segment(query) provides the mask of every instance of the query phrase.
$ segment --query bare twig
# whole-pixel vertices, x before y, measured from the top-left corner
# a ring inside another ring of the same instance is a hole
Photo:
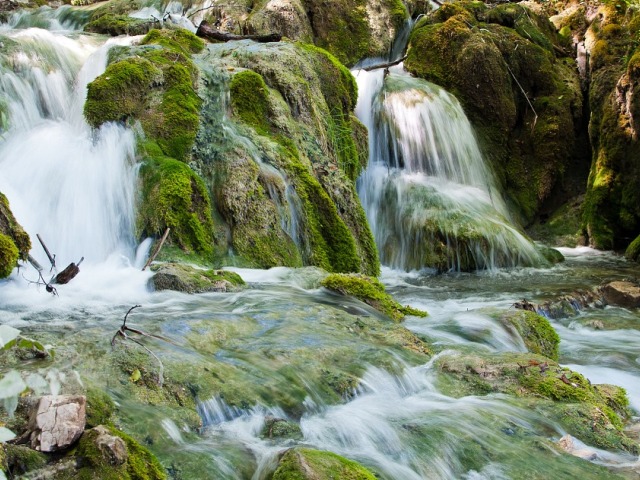
[[[159,253],[168,236],[170,231],[170,227],[167,227],[158,245],[151,256],[149,258],[142,269],[142,271],[145,271],[148,266],[154,261],[156,257]]]
[[[382,68],[386,69],[392,66],[398,65],[399,64],[406,60],[407,56],[404,56],[398,60],[391,62],[384,63],[372,65],[371,66],[363,67],[362,70],[366,71],[370,71]]]
[[[49,271],[53,271],[55,268],[56,270],[55,254],[52,255],[41,237],[40,234],[36,234],[37,237],[47,256],[51,264],[51,270]]]
[[[525,91],[510,68],[508,64],[505,63],[505,65],[514,80],[520,89],[532,110],[534,114],[534,119],[532,127],[532,131],[534,130],[537,122],[538,116],[538,115]]]

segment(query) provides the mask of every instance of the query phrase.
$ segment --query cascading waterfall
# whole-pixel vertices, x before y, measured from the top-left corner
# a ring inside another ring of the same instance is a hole
[[[381,69],[371,72],[355,71],[360,93],[356,114],[368,127],[370,134],[370,163],[359,182],[359,191],[378,246],[383,264],[396,268],[408,270],[432,267],[442,271],[537,265],[544,262],[535,248],[511,223],[508,211],[494,183],[492,173],[484,163],[469,123],[460,105],[454,97],[431,83],[411,77],[396,66],[387,76]]]
[[[35,28],[6,31],[7,53],[0,57],[0,108],[4,119],[0,133],[0,190],[8,197],[13,212],[31,236],[33,245],[37,245],[36,234],[41,234],[50,249],[57,254],[58,265],[65,265],[84,256],[87,263],[101,262],[114,253],[133,259],[134,193],[136,178],[134,134],[131,130],[112,124],[93,132],[82,116],[87,84],[105,70],[110,43],[102,46],[93,38],[81,35],[72,40],[67,33],[57,33]],[[44,266],[49,262],[40,248],[33,248],[32,253]]]

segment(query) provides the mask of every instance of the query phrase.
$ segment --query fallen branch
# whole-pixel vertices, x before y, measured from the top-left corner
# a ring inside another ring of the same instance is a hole
[[[366,71],[370,71],[383,68],[386,69],[392,66],[398,65],[399,64],[406,60],[407,56],[404,56],[398,60],[391,62],[384,63],[380,64],[376,64],[371,66],[363,67],[362,70]]]
[[[224,42],[242,40],[251,40],[262,43],[277,42],[281,41],[282,35],[276,33],[261,35],[239,35],[221,32],[212,28],[204,20],[199,26],[196,32],[196,36],[210,40]]]
[[[167,227],[158,245],[155,249],[153,253],[149,258],[142,269],[142,271],[145,271],[148,266],[154,261],[156,257],[159,253],[168,236],[170,231],[170,227]]]
[[[47,256],[51,264],[51,270],[49,271],[53,271],[56,267],[55,256],[55,254],[52,255],[41,237],[40,234],[36,234],[36,238],[37,237]]]
[[[56,275],[52,282],[58,284],[66,284],[74,278],[79,272],[79,266],[85,258],[83,256],[77,264],[73,263],[69,264],[64,270]]]
[[[514,80],[520,89],[532,110],[534,114],[534,119],[532,127],[532,133],[535,128],[537,122],[538,116],[538,115],[525,91],[509,67],[508,64],[505,64],[506,67]]]
[[[135,333],[140,335],[165,341],[169,343],[174,344],[172,341],[167,338],[158,335],[150,334],[140,330],[126,326],[126,323],[128,316],[134,309],[141,307],[141,305],[135,305],[128,310],[124,317],[123,323],[114,335],[111,341],[112,349],[115,345],[116,338],[119,336],[125,340],[129,340],[137,344],[143,348],[156,359],[159,365],[158,380],[158,386],[162,388],[163,382],[163,377],[164,367],[160,358],[147,347],[138,340],[127,334],[127,332]]]

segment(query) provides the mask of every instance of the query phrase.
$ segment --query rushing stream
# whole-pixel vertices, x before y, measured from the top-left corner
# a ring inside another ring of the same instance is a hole
[[[0,33],[12,41],[10,54],[2,53],[0,91],[10,115],[0,137],[0,190],[9,197],[13,211],[34,240],[33,255],[46,264],[34,234],[40,233],[62,264],[86,258],[77,280],[59,287],[56,298],[28,280],[38,276],[29,266],[0,282],[0,320],[56,350],[55,363],[25,362],[22,369],[35,391],[75,392],[89,386],[103,390],[118,403],[121,426],[149,445],[174,478],[266,479],[282,451],[297,444],[331,451],[361,462],[385,479],[605,478],[607,473],[587,461],[559,453],[552,444],[566,433],[559,424],[525,402],[507,395],[461,396],[449,388],[434,363],[438,358],[463,352],[524,352],[523,340],[486,312],[508,308],[518,299],[540,302],[616,279],[639,277],[640,267],[613,255],[584,249],[565,250],[566,262],[547,269],[528,268],[495,269],[474,273],[436,273],[417,268],[403,242],[411,239],[410,232],[393,231],[403,239],[382,240],[382,258],[396,269],[384,268],[382,280],[401,303],[428,310],[429,318],[410,317],[403,324],[433,345],[436,355],[429,359],[401,347],[389,322],[369,306],[318,287],[319,272],[315,269],[238,270],[250,287],[242,292],[189,295],[173,292],[152,292],[146,285],[151,274],[140,271],[145,249],[136,257],[133,235],[135,182],[134,135],[130,130],[111,124],[93,133],[81,117],[85,86],[105,68],[107,48],[99,38],[70,31],[51,32],[37,28],[17,29],[4,26]],[[640,413],[640,318],[637,312],[609,307],[589,309],[551,322],[562,338],[560,362],[598,382],[615,383],[626,388],[633,408]],[[536,252],[508,221],[508,215],[481,164],[453,172],[451,164],[441,166],[445,179],[427,178],[438,165],[415,164],[411,141],[393,163],[373,161],[367,174],[393,185],[419,184],[437,195],[439,205],[462,201],[491,213],[501,232],[490,249],[471,252],[480,266],[535,264]],[[145,362],[149,378],[159,377],[159,365],[135,345],[111,347],[110,342],[129,307],[140,303],[129,324],[169,339],[144,341],[164,363],[166,388],[176,397],[166,398],[155,389],[136,385],[135,373],[124,375],[131,362]],[[418,97],[386,100],[376,108],[427,107],[425,97],[436,97],[445,102],[439,115],[449,112],[460,122],[457,102],[438,88],[420,82]],[[590,449],[592,461],[616,472],[638,470],[638,459],[629,455]],[[301,431],[297,438],[270,438],[261,433],[269,417],[297,421]],[[371,83],[361,83],[361,95],[376,95],[383,81],[381,72],[373,72]],[[392,222],[396,218],[369,211],[378,242],[390,226],[376,225],[377,218]],[[364,202],[383,207],[372,188],[375,178],[365,179]],[[198,398],[197,415],[180,405],[186,388]],[[414,82],[398,73],[389,80],[402,92]],[[452,157],[464,157],[474,147],[452,139],[463,150]],[[397,125],[386,133],[402,136],[409,127]],[[326,386],[345,382],[341,397]],[[458,198],[447,198],[454,182]],[[436,139],[433,148],[441,148],[443,139]],[[58,21],[53,28],[69,28]]]

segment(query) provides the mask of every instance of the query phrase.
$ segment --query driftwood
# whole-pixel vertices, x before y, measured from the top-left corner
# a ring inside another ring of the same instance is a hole
[[[251,40],[262,43],[277,42],[281,41],[282,35],[274,33],[263,35],[239,35],[221,32],[213,28],[207,23],[204,20],[199,26],[196,32],[196,36],[209,40],[220,41],[224,42],[242,40]]]
[[[522,300],[517,302],[516,302],[511,306],[514,307],[514,308],[533,312],[536,312],[536,308],[535,305],[529,302],[525,299]]]
[[[36,234],[37,237],[47,256],[51,264],[51,270],[52,270],[56,269],[55,256],[55,254],[51,254],[51,253],[44,242],[40,235],[41,234]]]
[[[149,258],[142,269],[142,271],[145,271],[147,267],[151,264],[159,253],[168,236],[170,231],[170,229],[168,226],[163,235],[162,239],[161,240],[151,256]]]
[[[398,65],[399,64],[406,60],[407,56],[405,56],[397,60],[392,62],[377,64],[361,68],[365,71],[370,71],[383,68],[386,69],[392,66]]]
[[[77,264],[73,263],[69,264],[65,269],[56,275],[52,283],[61,284],[66,284],[76,276],[79,272],[79,266],[85,258],[83,256]]]

